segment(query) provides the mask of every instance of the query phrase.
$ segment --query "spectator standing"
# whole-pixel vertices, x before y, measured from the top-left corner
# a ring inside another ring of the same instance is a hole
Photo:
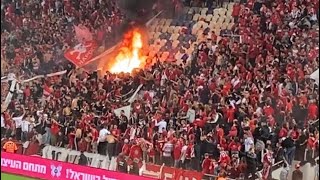
[[[81,151],[80,158],[79,159],[79,163],[77,164],[85,166],[89,163],[88,162],[87,157],[84,155],[84,151]]]
[[[1,137],[2,139],[5,135],[6,131],[6,126],[4,117],[4,113],[1,113]]]
[[[295,150],[296,148],[293,140],[290,133],[288,133],[287,137],[283,140],[282,145],[282,146],[284,149],[284,156],[289,165],[290,167],[294,158],[295,152]]]
[[[25,110],[23,106],[22,108],[23,112],[21,116],[15,117],[12,118],[12,119],[15,123],[15,130],[16,140],[20,141],[22,136],[22,131],[21,129],[22,121],[25,115]]]
[[[282,180],[288,180],[289,176],[289,170],[290,170],[286,161],[285,161],[283,165],[282,170],[281,170],[279,179]]]
[[[126,160],[126,156],[125,158],[124,154],[120,153],[117,158],[117,169],[119,172],[126,173],[128,172],[128,168]]]
[[[246,154],[247,168],[246,175],[246,179],[255,180],[255,175],[257,166],[256,165],[257,157],[254,151],[254,148],[250,148],[250,149]]]
[[[171,167],[173,164],[172,153],[174,149],[174,147],[172,143],[172,141],[169,141],[165,143],[162,150],[163,152],[162,158],[164,164],[167,166]]]
[[[158,132],[161,134],[165,129],[166,131],[167,126],[167,122],[163,119],[161,119],[160,122],[158,122],[154,125],[158,127]]]
[[[21,125],[21,132],[22,130],[21,135],[21,141],[23,142],[27,141],[27,137],[29,132],[30,126],[31,123],[30,123],[26,117],[25,116],[22,120]]]
[[[292,180],[303,180],[303,173],[300,169],[300,164],[296,164],[295,167],[295,169],[292,174]]]
[[[319,178],[319,158],[316,162],[316,166],[313,168],[315,168],[314,172],[315,170],[315,175],[314,180],[318,180]]]
[[[273,153],[271,149],[271,148],[270,146],[267,150],[267,153],[264,154],[263,161],[263,168],[262,175],[263,180],[267,180],[270,179],[271,175],[271,171],[273,158]]]
[[[109,136],[110,132],[109,130],[108,130],[106,125],[104,125],[102,129],[99,131],[98,144],[98,153],[102,155],[106,155],[107,153],[107,140],[106,138],[108,134]]]

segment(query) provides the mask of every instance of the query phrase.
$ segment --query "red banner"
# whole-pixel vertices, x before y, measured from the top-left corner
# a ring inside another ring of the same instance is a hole
[[[78,67],[80,67],[87,63],[91,58],[93,58],[94,53],[97,47],[97,46],[96,42],[92,41],[88,41],[90,42],[82,43],[81,43],[77,45],[73,48],[68,50],[67,51],[64,55],[66,59],[67,59]]]
[[[32,156],[27,156],[16,154],[1,152],[1,172],[22,175],[34,178],[41,179],[64,180],[83,180],[87,179],[96,180],[133,180],[150,180],[150,178],[121,173],[117,172],[83,166],[62,162],[50,160]]]
[[[146,164],[146,168],[143,172],[142,170],[142,176],[147,177],[151,177],[156,179],[167,180],[169,179],[174,180],[180,180],[181,178],[183,179],[202,180],[203,174],[200,172],[189,170],[185,170],[178,168],[169,167],[152,164],[148,164],[150,163]]]

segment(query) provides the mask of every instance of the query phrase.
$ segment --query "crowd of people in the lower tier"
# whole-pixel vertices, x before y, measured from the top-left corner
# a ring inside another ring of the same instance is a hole
[[[319,88],[308,76],[319,66],[318,61],[319,35],[315,27],[318,23],[317,14],[319,8],[316,2],[303,1],[286,3],[279,1],[262,3],[249,0],[243,4],[237,4],[233,16],[238,19],[234,31],[243,37],[241,42],[225,36],[217,43],[215,33],[210,33],[204,41],[196,46],[190,61],[179,64],[164,62],[158,62],[148,69],[138,70],[130,74],[108,74],[99,78],[96,73],[89,73],[68,66],[66,74],[32,81],[20,85],[22,93],[15,93],[7,109],[2,111],[1,118],[2,137],[12,137],[21,142],[29,141],[40,146],[48,144],[82,151],[106,154],[110,157],[118,157],[120,162],[124,158],[128,164],[141,165],[142,160],[153,163],[200,171],[207,174],[218,174],[235,178],[243,175],[247,179],[261,169],[265,179],[270,178],[270,169],[273,163],[272,159],[279,161],[285,159],[290,168],[294,159],[304,161],[304,153],[306,149],[306,159],[311,162],[319,150],[319,130],[317,125],[313,124],[318,118]],[[134,90],[141,84],[143,84],[139,97],[131,104],[132,110],[130,117],[126,117],[126,112],[122,112],[119,116],[115,115],[114,110],[129,104],[120,97]],[[42,37],[42,41],[47,42],[46,37]],[[14,51],[7,51],[7,56]],[[263,158],[260,151],[265,151]],[[15,38],[11,38],[14,45]]]

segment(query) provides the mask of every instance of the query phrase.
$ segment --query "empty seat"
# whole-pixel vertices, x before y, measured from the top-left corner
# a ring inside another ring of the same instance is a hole
[[[174,40],[172,44],[172,48],[176,48],[178,46],[179,42],[178,40]]]
[[[231,22],[231,18],[230,17],[226,17],[224,21],[226,23],[230,23]]]
[[[228,17],[232,17],[232,11],[227,11],[226,16]]]
[[[176,41],[179,36],[179,34],[175,33],[171,35],[170,40],[173,40],[174,41],[175,39]]]
[[[169,26],[167,30],[168,33],[173,33],[174,31],[174,26]]]
[[[161,29],[162,34],[163,33],[166,33],[168,29],[168,26],[163,26]]]
[[[208,10],[208,8],[205,8],[201,9],[200,15],[201,14],[202,15],[206,15]]]
[[[172,21],[172,19],[166,19],[165,24],[165,25],[169,27]]]
[[[206,16],[205,20],[206,22],[210,22],[213,16],[214,15],[210,14]]]
[[[200,16],[200,14],[196,14],[194,15],[192,20],[194,21],[198,21],[198,20]]]
[[[227,23],[223,23],[222,25],[221,23],[220,29],[225,30],[223,29],[227,29],[228,24]]]
[[[181,28],[177,26],[175,27],[174,28],[174,33],[179,33]]]
[[[160,25],[164,25],[166,21],[166,19],[161,19],[158,24]]]
[[[200,21],[205,21],[206,17],[206,15],[200,15],[199,20]]]

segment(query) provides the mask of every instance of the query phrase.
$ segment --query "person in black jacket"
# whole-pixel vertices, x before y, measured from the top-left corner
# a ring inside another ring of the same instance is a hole
[[[284,156],[289,165],[291,165],[294,158],[295,154],[296,147],[294,141],[291,136],[291,133],[288,133],[288,136],[283,140],[281,144],[284,149]]]
[[[257,163],[256,164],[257,158],[257,156],[254,151],[254,148],[251,148],[246,154],[247,169],[245,179],[248,179],[255,180],[255,176]]]
[[[80,158],[78,163],[79,165],[83,165],[86,166],[88,162],[87,157],[85,156],[83,151],[81,151]]]

